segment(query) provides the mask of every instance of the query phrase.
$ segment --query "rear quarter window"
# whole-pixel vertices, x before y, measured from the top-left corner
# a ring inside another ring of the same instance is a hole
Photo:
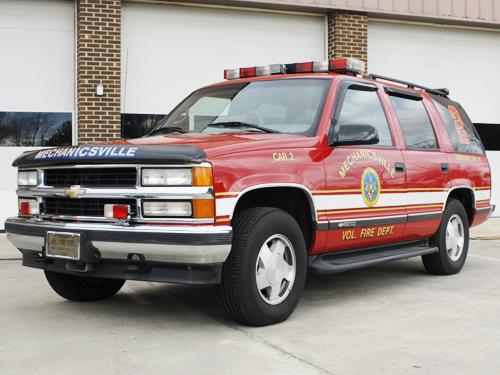
[[[472,123],[460,104],[439,96],[433,94],[434,103],[439,113],[451,141],[454,151],[461,153],[476,154],[484,154],[484,148],[479,137],[476,132]]]

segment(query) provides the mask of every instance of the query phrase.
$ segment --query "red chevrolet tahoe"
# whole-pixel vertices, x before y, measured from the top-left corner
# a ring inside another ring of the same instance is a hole
[[[61,296],[72,301],[91,301],[110,297],[119,291],[126,279],[191,284],[219,284],[225,309],[232,319],[248,325],[267,325],[285,320],[296,309],[308,272],[333,273],[421,255],[425,269],[431,274],[446,275],[459,273],[468,255],[469,227],[484,222],[492,214],[490,169],[480,140],[462,106],[451,100],[447,89],[433,89],[377,75],[359,76],[365,70],[362,62],[350,59],[275,65],[226,70],[225,81],[197,90],[185,99],[145,137],[106,145],[65,147],[26,153],[17,158],[19,215],[8,219],[5,226],[8,238],[23,254],[23,265],[43,269],[51,287]]]

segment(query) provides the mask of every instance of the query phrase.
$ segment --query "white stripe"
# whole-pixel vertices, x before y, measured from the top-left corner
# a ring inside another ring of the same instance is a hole
[[[431,191],[429,192],[386,193],[382,193],[375,207],[387,207],[411,205],[434,204],[444,204],[450,191]],[[366,208],[361,192],[356,194],[318,195],[313,195],[313,200],[316,210],[334,210]],[[216,216],[231,216],[237,201],[236,197],[221,197],[216,199]],[[475,201],[490,199],[491,190],[480,190],[475,192]]]
[[[432,204],[444,204],[448,194],[445,190],[441,192],[420,192],[398,193],[382,193],[375,207],[388,207],[409,205]],[[314,196],[314,200],[317,210],[328,210],[366,208],[367,207],[363,199],[362,194],[346,194],[342,195],[334,195]],[[326,200],[324,201],[318,200],[315,198],[321,198]]]
[[[231,198],[217,198],[216,201],[216,216],[223,216],[232,215],[233,210],[237,200],[238,199],[233,197],[233,198],[229,197]]]
[[[486,200],[490,199],[491,195],[491,190],[476,190],[475,193],[475,199],[476,201],[481,200]]]

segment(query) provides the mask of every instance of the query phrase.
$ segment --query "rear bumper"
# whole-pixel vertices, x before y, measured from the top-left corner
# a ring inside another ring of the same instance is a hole
[[[220,267],[229,255],[232,239],[232,228],[228,226],[156,226],[149,225],[123,226],[110,224],[49,222],[14,217],[7,220],[5,226],[7,237],[23,254],[23,265],[61,272],[85,274],[85,276],[106,277],[172,282],[190,282],[193,270],[209,270],[210,277],[207,283],[215,282],[213,271],[220,275]],[[55,231],[79,233],[81,237],[81,260],[77,261],[46,257],[44,252],[47,231]],[[204,283],[202,277],[195,283]],[[186,273],[181,275],[183,269]]]

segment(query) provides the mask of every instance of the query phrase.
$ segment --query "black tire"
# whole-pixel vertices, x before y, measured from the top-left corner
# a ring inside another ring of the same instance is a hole
[[[233,227],[233,242],[231,252],[223,267],[221,287],[222,300],[227,314],[235,321],[239,323],[254,326],[263,326],[280,322],[285,320],[292,314],[298,303],[305,282],[307,270],[307,256],[304,238],[301,229],[293,217],[284,211],[276,208],[262,207],[257,207],[246,210],[236,217]],[[280,235],[285,237],[292,245],[295,256],[296,267],[295,279],[287,296],[280,303],[272,305],[264,301],[257,286],[256,275],[256,264],[261,246],[273,235]]]
[[[45,275],[49,284],[56,293],[67,300],[81,302],[95,301],[109,298],[116,294],[121,288],[125,282],[125,280],[113,279],[93,278],[60,273],[49,271],[45,271]]]
[[[424,266],[428,273],[435,275],[450,275],[458,273],[461,270],[465,263],[468,251],[469,241],[469,222],[467,214],[464,207],[461,202],[455,199],[452,199],[448,201],[444,211],[440,227],[437,233],[431,240],[431,244],[438,247],[439,252],[422,256],[422,259]],[[447,250],[446,241],[446,234],[448,222],[453,215],[458,215],[462,221],[463,225],[464,244],[462,252],[459,258],[455,260],[451,258]]]

